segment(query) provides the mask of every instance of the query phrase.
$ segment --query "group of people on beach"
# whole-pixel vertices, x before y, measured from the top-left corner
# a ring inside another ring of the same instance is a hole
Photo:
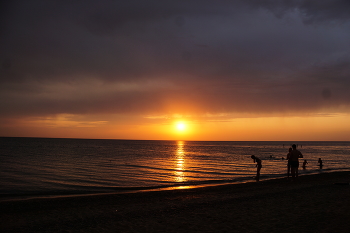
[[[302,153],[298,150],[296,149],[297,147],[294,143],[290,149],[289,147],[289,152],[287,155],[288,164],[287,165],[287,175],[289,179],[291,173],[291,175],[293,180],[294,180],[298,178],[299,158],[303,158],[303,157]],[[257,170],[257,174],[255,178],[258,182],[260,178],[260,171],[262,167],[262,163],[261,159],[260,159],[254,155],[250,157],[255,161],[253,162],[258,164],[256,164]],[[319,158],[318,163],[318,167],[319,165],[321,170],[323,166],[323,164],[321,158]],[[304,160],[303,165],[302,165],[304,170],[306,168],[307,160]]]

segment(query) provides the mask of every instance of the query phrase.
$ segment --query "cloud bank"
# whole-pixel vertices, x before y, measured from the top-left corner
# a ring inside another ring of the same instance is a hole
[[[0,117],[42,116],[65,114],[131,114],[141,115],[188,114],[200,116],[207,114],[255,115],[312,114],[323,112],[350,112],[350,5],[349,1],[270,1],[197,1],[97,1],[18,1],[1,2],[0,105]]]

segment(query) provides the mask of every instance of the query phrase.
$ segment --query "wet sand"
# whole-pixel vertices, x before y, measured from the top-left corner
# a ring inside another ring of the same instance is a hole
[[[145,232],[306,232],[350,232],[350,172],[337,172],[300,176],[297,182],[292,182],[284,178],[275,180],[190,189],[182,189],[166,191],[156,191],[136,193],[99,195],[74,197],[46,198],[17,201],[0,202],[1,218],[0,232]]]

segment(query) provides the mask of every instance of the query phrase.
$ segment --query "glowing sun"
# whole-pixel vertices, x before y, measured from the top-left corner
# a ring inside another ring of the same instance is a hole
[[[185,131],[186,130],[186,126],[185,123],[181,122],[177,122],[179,123],[176,123],[176,129],[179,131]]]

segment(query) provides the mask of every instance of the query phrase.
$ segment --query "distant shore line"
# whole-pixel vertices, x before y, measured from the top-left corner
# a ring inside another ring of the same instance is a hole
[[[290,146],[293,144],[299,144],[299,146],[304,146],[304,145],[300,143],[310,143],[315,142],[319,143],[326,142],[336,142],[340,143],[342,142],[346,143],[350,142],[350,140],[340,140],[342,141],[336,140],[312,140],[300,141],[268,140],[192,140],[170,139],[121,139],[115,138],[117,139],[107,138],[71,138],[67,137],[67,138],[62,137],[62,138],[46,137],[42,137],[20,136],[0,136],[0,140],[2,138],[18,138],[39,139],[59,139],[80,140],[106,140],[127,141],[173,141],[204,142],[280,142],[282,147],[283,145],[286,147]]]

